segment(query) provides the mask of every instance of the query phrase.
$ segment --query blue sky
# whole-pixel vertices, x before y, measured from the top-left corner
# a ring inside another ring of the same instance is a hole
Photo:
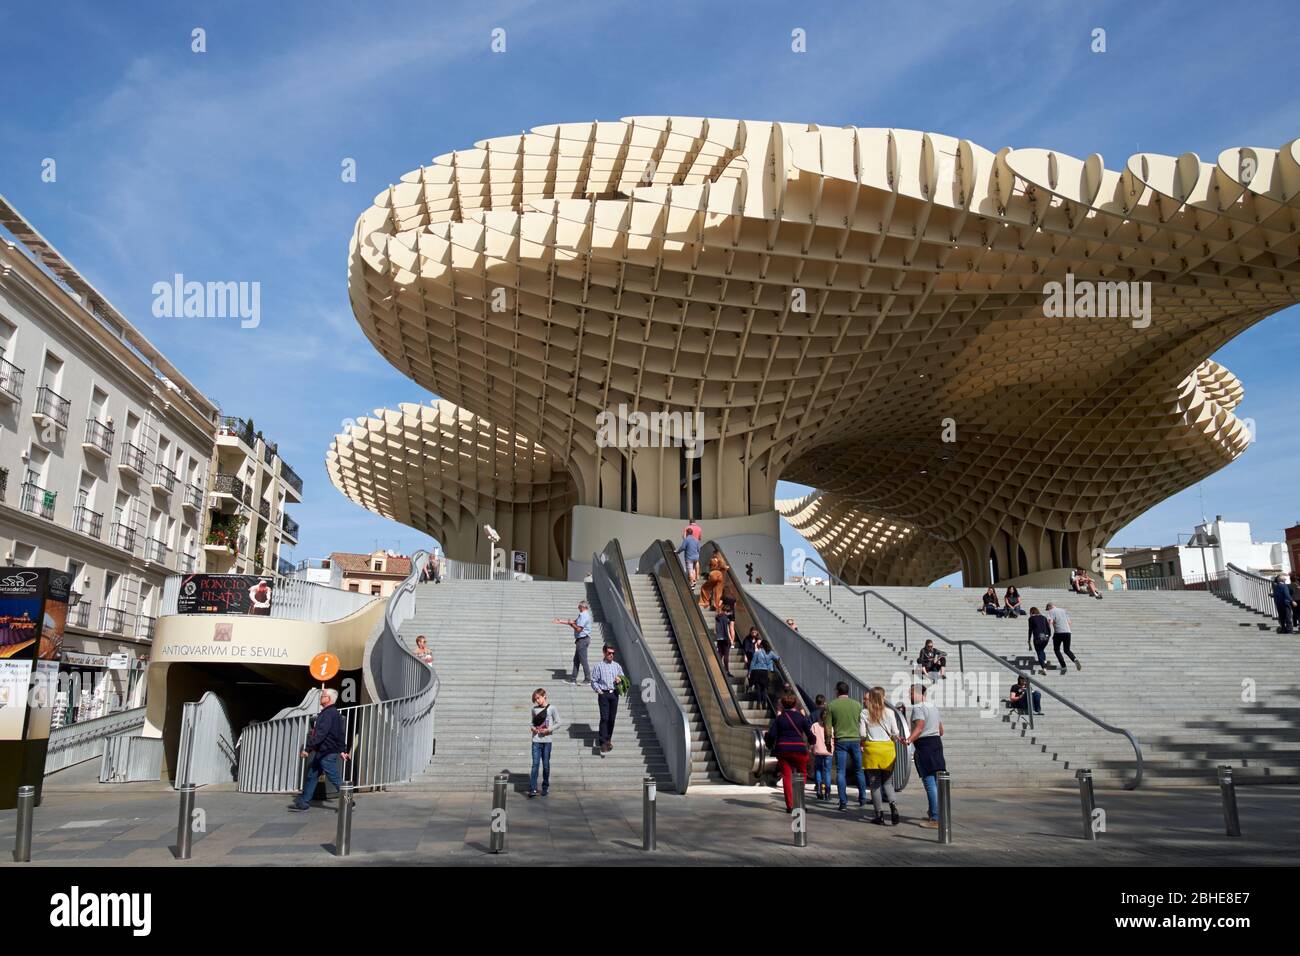
[[[352,505],[334,490],[323,467],[324,450],[344,419],[430,396],[383,362],[351,317],[346,291],[346,245],[357,216],[380,190],[439,153],[543,123],[650,114],[681,114],[916,128],[969,138],[989,148],[1044,146],[1083,156],[1099,151],[1115,169],[1134,151],[1195,152],[1210,162],[1228,145],[1276,147],[1300,134],[1300,102],[1293,73],[1300,21],[1294,2],[1258,2],[1234,15],[1210,2],[916,2],[708,3],[692,0],[566,2],[146,2],[65,2],[0,9],[7,96],[0,127],[0,189],[97,287],[227,413],[253,417],[306,482],[297,558],[379,545],[410,550],[428,539]],[[1235,464],[1153,509],[1118,534],[1115,544],[1166,543],[1207,513],[1251,522],[1258,537],[1276,539],[1300,514],[1289,502],[1299,457],[1292,425],[1300,311],[1292,308],[1240,336],[1216,356],[1245,382],[1246,398],[1237,414],[1256,420],[1258,442]],[[179,272],[191,279],[261,282],[262,325],[242,331],[234,321],[153,318],[151,287]],[[790,52],[794,28],[807,31],[807,53]],[[207,53],[191,52],[191,30],[206,30]],[[1089,50],[1094,27],[1106,29],[1106,53]],[[488,48],[493,28],[506,30],[506,53]],[[356,159],[357,183],[340,180],[343,159]],[[45,158],[57,160],[57,182],[40,179]]]

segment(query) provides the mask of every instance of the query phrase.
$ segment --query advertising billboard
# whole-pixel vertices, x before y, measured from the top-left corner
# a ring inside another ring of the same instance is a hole
[[[270,577],[224,574],[193,574],[182,577],[177,602],[177,613],[182,614],[270,615],[275,581]]]

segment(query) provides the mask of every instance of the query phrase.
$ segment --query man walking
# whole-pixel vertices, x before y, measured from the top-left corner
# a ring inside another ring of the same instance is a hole
[[[1053,649],[1060,665],[1061,674],[1067,673],[1066,656],[1075,664],[1077,670],[1081,670],[1081,663],[1072,652],[1070,647],[1071,635],[1071,619],[1065,610],[1050,603],[1046,605],[1046,615],[1049,619],[1053,628]]]
[[[625,675],[620,665],[614,661],[614,648],[608,644],[603,647],[602,660],[594,667],[590,683],[597,696],[600,714],[599,731],[600,752],[603,758],[612,748],[612,736],[616,719],[618,695],[617,684]]]
[[[1037,607],[1031,607],[1028,619],[1028,636],[1029,644],[1037,656],[1040,674],[1045,676],[1047,667],[1046,648],[1051,637],[1052,629],[1051,622],[1041,613]]]
[[[836,684],[836,697],[827,707],[828,720],[833,733],[839,810],[844,811],[848,810],[847,795],[847,773],[854,772],[858,791],[858,806],[863,809],[867,803],[867,783],[862,758],[859,726],[863,708],[861,704],[848,696],[849,688],[846,682],[841,681]]]
[[[928,828],[939,828],[939,811],[937,773],[946,769],[942,743],[943,726],[938,707],[925,701],[926,690],[924,684],[916,684],[911,687],[910,696],[912,704],[910,718],[912,728],[906,744],[915,746],[915,764],[927,794],[928,806],[927,820],[921,825]]]
[[[577,606],[579,614],[574,620],[554,619],[553,623],[566,625],[572,627],[575,643],[575,650],[572,666],[572,676],[569,683],[578,684],[578,671],[580,666],[583,673],[583,683],[590,682],[591,676],[588,660],[588,650],[590,642],[593,619],[587,601],[580,601]]]
[[[676,553],[682,554],[691,587],[694,587],[699,576],[699,567],[701,548],[700,540],[688,528],[684,533],[682,541]]]
[[[1292,590],[1289,584],[1287,575],[1278,575],[1275,579],[1273,590],[1273,596],[1280,626],[1280,633],[1285,634],[1293,633],[1294,618],[1293,609]]]
[[[342,779],[339,768],[339,759],[348,760],[350,755],[345,751],[345,733],[342,718],[336,707],[337,692],[326,687],[320,694],[320,711],[316,718],[306,745],[300,753],[300,757],[312,756],[301,795],[289,807],[289,811],[300,812],[310,809],[310,800],[316,789],[319,777],[323,772],[336,789],[341,789]]]

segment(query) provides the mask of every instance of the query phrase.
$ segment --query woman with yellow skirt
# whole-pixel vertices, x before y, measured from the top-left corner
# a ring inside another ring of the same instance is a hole
[[[876,686],[863,696],[864,708],[860,716],[859,729],[863,742],[863,760],[875,813],[872,823],[883,826],[885,822],[882,811],[882,798],[889,803],[892,825],[897,826],[900,820],[892,784],[892,772],[896,754],[895,741],[897,737],[893,714],[886,705],[886,696],[883,687]]]

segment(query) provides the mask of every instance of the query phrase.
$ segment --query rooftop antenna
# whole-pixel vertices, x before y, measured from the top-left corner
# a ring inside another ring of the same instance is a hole
[[[1198,494],[1200,505],[1201,516],[1203,525],[1208,523],[1204,505],[1203,481],[1197,483]]]

